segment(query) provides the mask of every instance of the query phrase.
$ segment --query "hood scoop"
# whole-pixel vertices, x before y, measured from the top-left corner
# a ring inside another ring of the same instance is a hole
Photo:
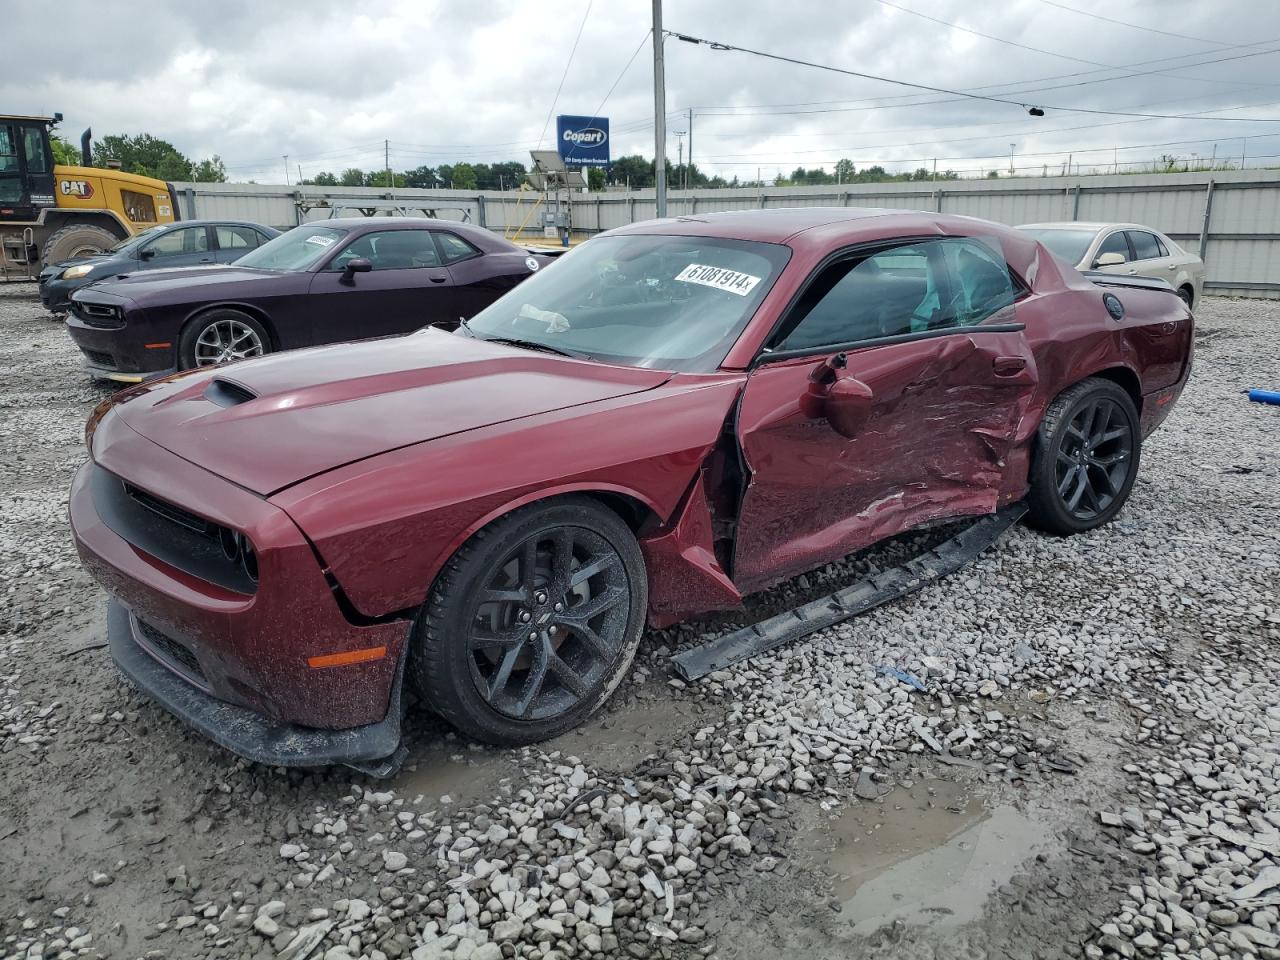
[[[234,407],[258,398],[256,394],[248,388],[232,381],[218,377],[211,380],[204,393],[205,398],[221,407]]]

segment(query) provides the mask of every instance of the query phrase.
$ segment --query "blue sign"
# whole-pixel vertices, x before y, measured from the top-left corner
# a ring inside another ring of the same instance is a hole
[[[607,118],[561,115],[557,119],[557,137],[559,154],[568,167],[606,167],[610,164],[609,147],[609,122]]]

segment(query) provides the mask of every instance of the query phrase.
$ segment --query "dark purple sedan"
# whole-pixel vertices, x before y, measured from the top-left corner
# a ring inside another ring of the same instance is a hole
[[[132,383],[173,371],[211,365],[287,349],[403,333],[431,325],[451,330],[551,261],[479,227],[454,221],[390,217],[336,219],[299,226],[250,252],[232,265],[158,270],[106,279],[73,293],[67,328],[85,356],[85,366],[94,377]]]

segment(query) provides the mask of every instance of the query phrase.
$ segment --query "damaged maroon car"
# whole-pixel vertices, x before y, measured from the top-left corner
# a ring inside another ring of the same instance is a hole
[[[1114,518],[1131,492],[1143,439],[1166,417],[1189,376],[1193,318],[1163,281],[1081,275],[1020,232],[979,220],[900,211],[807,208],[681,218],[637,224],[593,238],[450,333],[428,329],[407,337],[317,349],[188,373],[125,391],[96,410],[86,433],[92,457],[75,478],[69,510],[82,560],[110,593],[109,644],[118,666],[145,692],[220,744],[268,764],[344,763],[386,771],[396,762],[405,684],[466,735],[503,745],[539,741],[576,725],[607,699],[629,668],[644,628],[741,605],[744,595],[927,522],[992,513],[1025,497],[1033,524],[1056,535],[1086,531]]]

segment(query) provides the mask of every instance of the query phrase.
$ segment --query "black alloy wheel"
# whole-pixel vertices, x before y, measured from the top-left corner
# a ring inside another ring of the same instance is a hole
[[[424,700],[461,731],[477,739],[509,746],[551,738],[577,724],[606,701],[628,669],[638,646],[647,611],[647,581],[640,549],[631,531],[614,512],[590,497],[572,496],[522,508],[479,531],[448,561],[415,625],[410,666],[415,683]]]
[[[540,720],[566,713],[584,700],[616,660],[625,643],[629,601],[624,564],[618,551],[604,538],[587,528],[561,527],[549,532],[532,534],[499,564],[485,589],[478,594],[468,645],[472,679],[484,700],[498,713],[519,720]]]
[[[1032,465],[1028,501],[1031,523],[1047,531],[1060,534],[1083,532],[1106,523],[1117,514],[1128,497],[1136,477],[1140,459],[1139,417],[1132,398],[1114,382],[1092,377],[1065,391],[1051,403],[1041,424]]]

